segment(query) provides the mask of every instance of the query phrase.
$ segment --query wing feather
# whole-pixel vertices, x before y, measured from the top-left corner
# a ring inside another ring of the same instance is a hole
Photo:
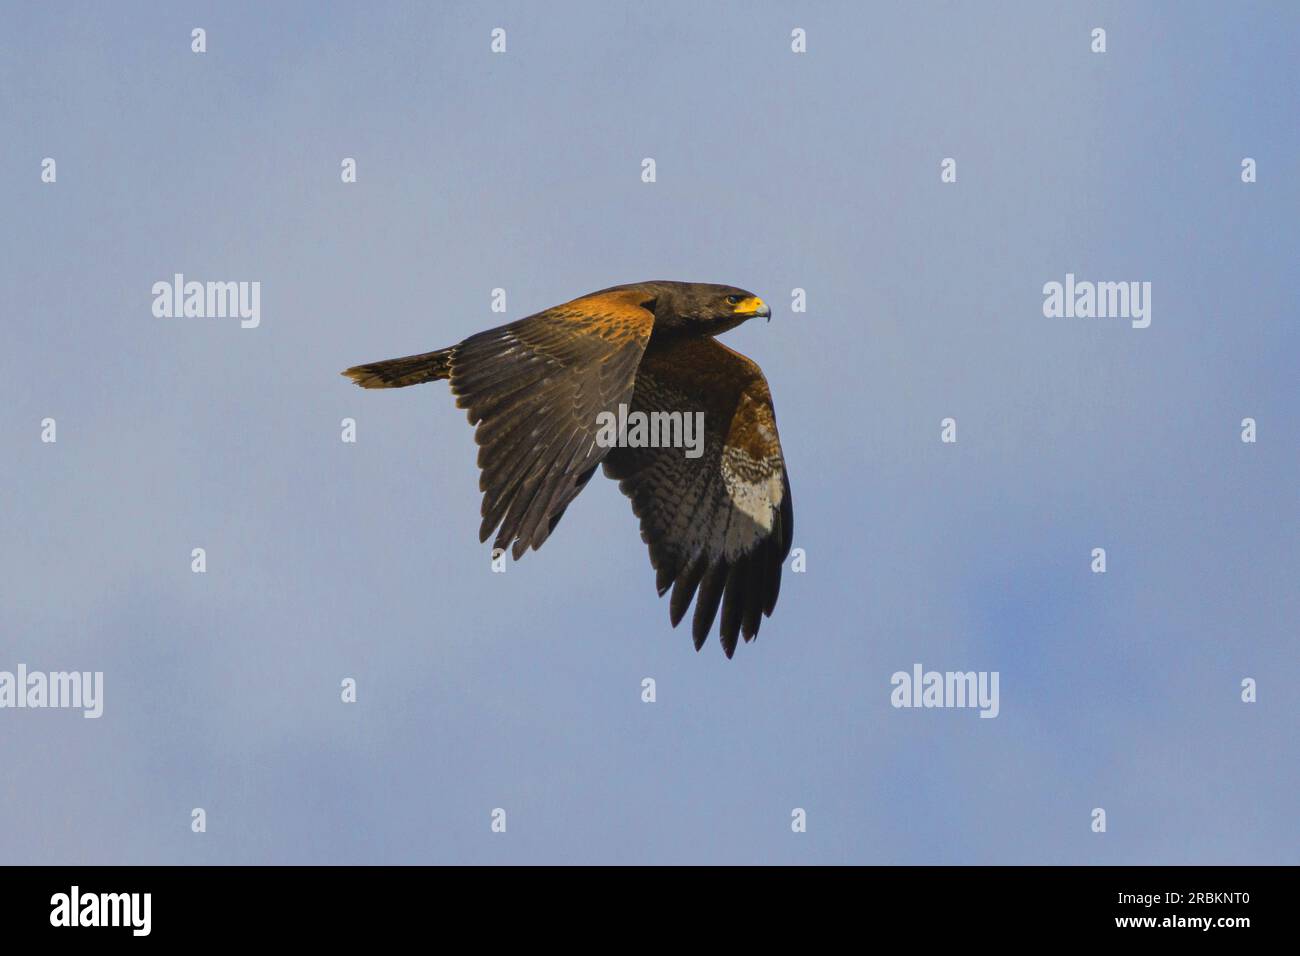
[[[619,481],[620,490],[629,497],[656,573],[656,587],[661,596],[671,588],[670,619],[675,628],[694,599],[692,634],[697,649],[703,644],[722,610],[719,631],[724,652],[731,657],[740,637],[749,642],[757,635],[763,616],[770,616],[775,608],[783,563],[791,547],[794,513],[768,385],[756,364],[710,338],[683,338],[650,344],[637,370],[631,412],[704,412],[704,445],[699,458],[689,458],[682,447],[615,448],[603,462],[606,475]]]
[[[482,502],[481,541],[497,532],[494,548],[510,551],[516,559],[544,542],[609,449],[596,444],[599,414],[631,400],[637,368],[653,329],[652,296],[632,286],[597,293],[471,337],[453,348],[450,359],[450,387],[476,430]]]

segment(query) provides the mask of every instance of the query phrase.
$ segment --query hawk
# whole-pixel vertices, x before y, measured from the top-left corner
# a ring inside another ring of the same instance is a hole
[[[540,548],[599,465],[630,500],[649,553],[661,598],[671,587],[670,622],[676,628],[694,598],[693,637],[697,651],[705,643],[721,606],[720,640],[729,659],[742,635],[747,643],[757,635],[762,617],[772,615],[794,530],[791,494],[768,385],[757,363],[717,342],[715,336],[755,317],[770,319],[770,308],[755,294],[727,285],[654,281],[610,287],[471,337],[449,348],[352,367],[342,373],[364,388],[397,388],[445,379],[475,430],[482,494],[480,541],[497,532],[494,547],[519,559],[528,548]],[[618,441],[602,440],[602,423],[632,420],[637,413],[662,423],[678,412],[684,421],[702,412],[703,442],[693,452],[620,432]]]

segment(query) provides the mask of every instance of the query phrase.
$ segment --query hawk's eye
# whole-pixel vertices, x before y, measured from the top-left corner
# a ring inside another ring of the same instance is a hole
[[[743,297],[739,295],[729,295],[726,299],[727,303],[734,305],[738,304],[742,301]]]

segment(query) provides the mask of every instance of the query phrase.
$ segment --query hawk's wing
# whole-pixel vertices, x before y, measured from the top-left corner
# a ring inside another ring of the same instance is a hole
[[[614,448],[604,462],[605,475],[620,481],[620,489],[630,498],[655,569],[660,596],[671,586],[670,619],[675,628],[698,591],[692,630],[697,650],[704,642],[722,603],[721,643],[730,658],[742,633],[747,642],[757,634],[762,615],[770,616],[777,600],[783,562],[790,550],[793,528],[791,495],[768,386],[757,364],[710,338],[681,340],[647,350],[637,374],[631,411],[704,412],[703,454],[689,459],[681,447]]]
[[[609,448],[596,445],[597,415],[630,401],[637,369],[653,327],[654,313],[643,306],[653,297],[637,290],[613,290],[587,296],[524,319],[472,336],[450,350],[450,385],[460,407],[466,408],[479,446],[480,490],[484,493],[480,539],[485,540],[500,525],[494,548],[511,550],[517,560],[528,547],[539,548],[556,525],[568,504],[582,489]]]

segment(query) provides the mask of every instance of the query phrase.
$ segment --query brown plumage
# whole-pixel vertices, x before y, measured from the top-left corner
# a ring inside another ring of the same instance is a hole
[[[694,598],[693,638],[697,649],[704,643],[721,606],[720,641],[729,658],[740,636],[751,641],[776,604],[783,562],[790,550],[793,526],[790,490],[767,384],[757,364],[715,341],[712,337],[754,317],[771,317],[760,298],[735,287],[697,283],[647,282],[606,289],[469,338],[450,348],[350,368],[343,373],[365,388],[402,387],[446,378],[475,430],[483,496],[480,540],[497,531],[494,547],[519,556],[542,545],[599,464],[631,500],[649,550],[660,596],[671,588],[670,619],[675,628]],[[689,458],[681,447],[608,447],[598,440],[602,415],[617,415],[621,403],[634,412],[703,412],[703,453]]]

